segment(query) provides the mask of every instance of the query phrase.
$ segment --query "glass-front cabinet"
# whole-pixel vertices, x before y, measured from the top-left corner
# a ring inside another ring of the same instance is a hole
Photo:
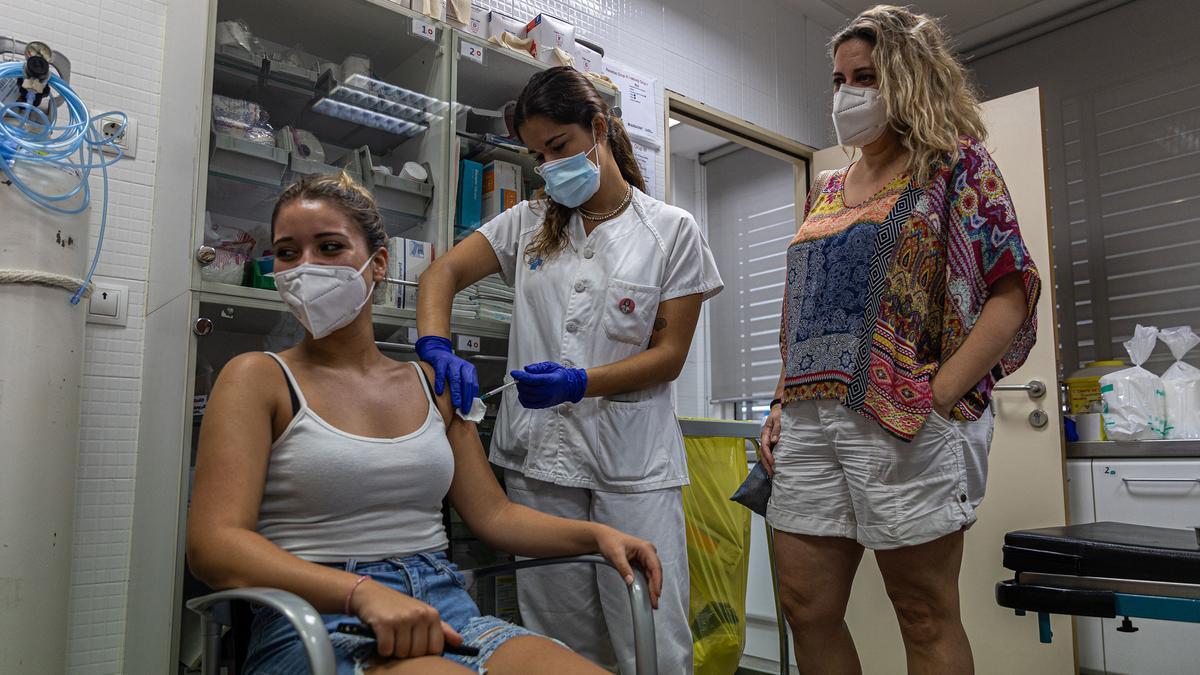
[[[400,360],[414,360],[416,278],[427,263],[495,214],[529,196],[541,185],[532,155],[512,137],[511,107],[528,78],[546,65],[411,11],[392,0],[212,0],[168,5],[166,57],[161,98],[162,128],[155,182],[154,233],[148,289],[142,402],[125,647],[125,672],[193,672],[201,648],[198,624],[183,603],[210,590],[187,573],[184,551],[186,517],[199,430],[213,382],[230,359],[249,350],[283,351],[303,338],[305,332],[284,306],[273,286],[270,223],[274,203],[286,187],[303,176],[346,173],[372,192],[383,214],[393,261],[392,282],[375,294],[375,339],[386,354]],[[503,382],[513,293],[494,277],[464,291],[455,302],[451,328],[458,352],[475,363],[485,392]],[[452,556],[467,566],[489,562],[492,555],[448,512]],[[512,616],[516,593],[502,579],[475,592],[485,610]],[[460,184],[487,171],[506,192],[494,199],[463,199]],[[494,408],[480,427],[486,446],[494,418]],[[601,84],[602,95],[615,106],[618,93]]]

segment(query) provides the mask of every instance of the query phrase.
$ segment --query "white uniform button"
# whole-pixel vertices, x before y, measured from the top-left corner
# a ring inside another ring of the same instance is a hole
[[[577,293],[581,293],[585,291],[587,287],[587,285],[584,281],[580,280],[575,283],[574,289]]]
[[[569,416],[572,414],[573,408],[572,404],[567,403],[562,405],[561,411],[564,416]]]
[[[574,363],[569,360],[565,359],[561,362],[564,367],[568,368],[572,368],[574,367]]]
[[[585,259],[592,259],[594,255],[594,252],[590,249],[585,249],[584,254]]]
[[[577,332],[579,328],[578,324],[574,321],[571,321],[566,324],[566,329],[568,332],[573,334]]]

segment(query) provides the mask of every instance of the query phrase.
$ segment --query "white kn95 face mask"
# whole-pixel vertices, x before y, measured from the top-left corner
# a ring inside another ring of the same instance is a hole
[[[277,289],[285,303],[296,317],[316,339],[320,339],[349,324],[370,299],[374,286],[374,281],[368,286],[362,274],[376,256],[371,256],[359,269],[343,266],[306,263],[293,268],[275,273],[274,278]]]
[[[834,95],[833,102],[833,122],[839,145],[862,147],[871,143],[879,138],[887,126],[887,117],[886,106],[876,89],[842,85]]]

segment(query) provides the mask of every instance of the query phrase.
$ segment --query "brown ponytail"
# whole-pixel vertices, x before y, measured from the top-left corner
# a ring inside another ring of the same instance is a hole
[[[633,153],[632,145],[622,120],[616,117],[608,116],[609,130],[608,134],[610,149],[624,179],[633,186],[644,192],[646,188],[645,182]]]
[[[525,121],[536,116],[545,116],[560,124],[577,124],[590,130],[595,117],[600,114],[607,121],[608,133],[605,139],[624,179],[639,190],[646,191],[645,183],[634,157],[631,143],[622,121],[611,114],[609,107],[585,75],[571,67],[559,66],[537,73],[530,79],[517,101],[514,113],[513,125],[519,137],[521,127]],[[554,202],[542,192],[538,196],[538,208],[544,210],[542,227],[524,252],[528,260],[551,257],[566,247],[568,239],[567,229],[575,209]]]

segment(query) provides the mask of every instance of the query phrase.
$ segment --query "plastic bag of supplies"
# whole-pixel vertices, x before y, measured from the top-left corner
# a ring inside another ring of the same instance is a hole
[[[1176,361],[1161,377],[1165,393],[1167,428],[1167,439],[1200,439],[1200,369],[1182,361],[1187,352],[1200,343],[1200,339],[1189,325],[1161,330],[1158,337],[1168,346]]]
[[[730,675],[737,670],[745,639],[745,603],[749,560],[751,513],[738,504],[729,501],[727,496],[736,490],[748,473],[744,439],[685,437],[691,483],[683,488],[690,581],[689,620],[694,643],[694,675]]]
[[[1165,438],[1167,429],[1165,394],[1162,379],[1142,367],[1157,344],[1158,329],[1154,327],[1145,327],[1138,324],[1134,336],[1124,344],[1134,366],[1129,368],[1102,376],[1100,380],[1103,403],[1103,422],[1109,440],[1148,440]]]

